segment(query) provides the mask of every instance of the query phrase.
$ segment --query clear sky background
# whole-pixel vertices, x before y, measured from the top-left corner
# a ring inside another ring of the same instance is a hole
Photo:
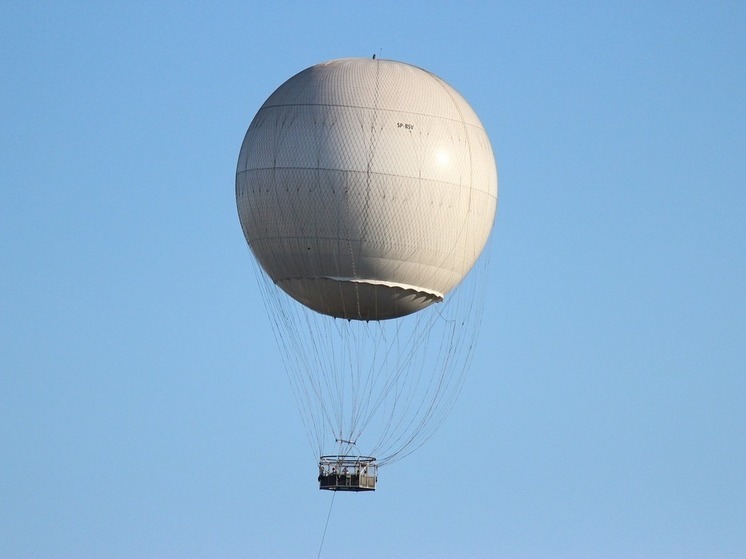
[[[490,282],[480,343],[460,400],[443,428],[418,452],[382,471],[376,493],[336,495],[322,557],[536,558],[746,558],[746,5],[741,2],[181,2],[71,3],[10,1],[0,8],[0,558],[317,557],[332,493],[319,492],[306,438],[259,293],[235,209],[234,176],[239,147],[249,123],[264,99],[287,78],[310,65],[333,58],[377,55],[419,65],[445,78],[471,102],[489,132],[499,166],[500,202],[491,244]]]

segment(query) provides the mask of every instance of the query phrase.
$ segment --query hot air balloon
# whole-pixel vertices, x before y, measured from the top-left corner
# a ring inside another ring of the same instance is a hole
[[[497,171],[490,141],[477,115],[460,94],[442,79],[420,68],[393,60],[348,58],[315,65],[291,77],[270,96],[254,116],[241,146],[236,173],[237,208],[244,236],[258,264],[259,283],[319,471],[321,489],[360,491],[375,489],[378,468],[411,453],[433,434],[453,405],[469,363],[480,322],[484,275],[475,266],[488,240],[494,221],[497,202]]]

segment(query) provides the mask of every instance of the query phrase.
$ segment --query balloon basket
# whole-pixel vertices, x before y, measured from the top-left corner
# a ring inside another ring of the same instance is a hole
[[[374,491],[376,486],[378,465],[375,458],[362,456],[351,457],[347,456],[330,455],[320,457],[318,478],[320,490],[343,491]]]

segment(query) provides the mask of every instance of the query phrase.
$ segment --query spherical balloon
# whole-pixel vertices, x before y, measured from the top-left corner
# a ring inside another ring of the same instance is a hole
[[[237,205],[244,235],[260,265],[272,280],[293,298],[321,314],[356,320],[382,320],[404,316],[442,300],[469,272],[486,243],[494,221],[497,198],[497,174],[492,148],[479,118],[460,94],[443,80],[422,69],[397,61],[369,59],[340,59],[312,66],[286,81],[262,105],[248,129],[240,151],[236,180]]]

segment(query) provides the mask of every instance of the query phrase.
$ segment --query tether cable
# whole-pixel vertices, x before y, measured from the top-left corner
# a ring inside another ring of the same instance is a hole
[[[327,531],[329,521],[331,514],[335,496],[336,496],[336,491],[333,491],[332,498],[327,517],[323,532],[320,546],[317,558],[318,559],[321,557],[321,553],[322,551],[326,533]]]

